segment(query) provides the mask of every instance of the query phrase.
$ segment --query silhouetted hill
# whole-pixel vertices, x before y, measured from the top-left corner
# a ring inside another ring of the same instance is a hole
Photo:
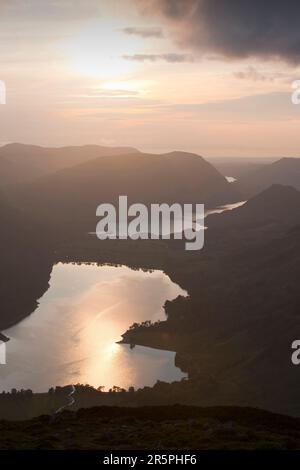
[[[0,198],[0,218],[1,222],[0,239],[0,250],[1,254],[0,273],[0,298],[1,302],[0,319],[0,330],[6,328],[17,321],[30,313],[35,309],[37,300],[47,287],[50,271],[51,261],[49,260],[51,247],[42,244],[42,233],[38,225],[33,224],[24,214],[11,206],[2,195]]]
[[[250,197],[260,192],[273,184],[278,184],[292,186],[297,189],[300,189],[300,158],[283,158],[271,164],[265,165],[261,168],[240,178],[238,182],[238,188],[245,197]]]
[[[156,203],[204,203],[210,206],[221,204],[238,200],[238,196],[233,188],[217,170],[200,156],[181,152],[173,152],[162,155],[134,154],[128,155],[104,157],[93,160],[71,168],[65,169],[47,177],[41,178],[30,185],[19,195],[19,200],[25,209],[39,222],[43,222],[59,236],[68,237],[73,236],[78,237],[95,230],[97,221],[96,214],[96,208],[101,203],[112,203],[117,204],[119,195],[127,195],[129,204],[136,202],[147,204]]]
[[[59,148],[49,148],[38,146],[13,143],[0,147],[0,185],[5,186],[14,185],[31,181],[41,176],[52,173],[63,168],[79,164],[83,162],[103,156],[120,155],[137,152],[138,150],[128,147],[108,147],[93,145],[63,147]]]
[[[250,199],[243,205],[234,210],[225,212],[221,214],[208,216],[205,222],[211,227],[217,227],[221,228],[225,226],[234,229],[238,226],[242,228],[248,228],[252,227],[257,229],[263,225],[293,225],[300,220],[300,192],[293,187],[275,184]]]
[[[300,416],[298,397],[300,393],[299,368],[291,363],[291,343],[300,337],[300,319],[299,315],[300,297],[299,287],[300,269],[300,193],[293,188],[275,185],[252,199],[242,207],[217,216],[212,215],[206,219],[208,227],[204,250],[185,257],[178,255],[165,269],[172,279],[188,291],[191,296],[166,303],[167,321],[147,328],[140,326],[127,331],[123,336],[127,343],[158,347],[177,351],[176,364],[189,373],[190,379],[198,386],[198,399],[202,405],[233,404],[257,406]]]

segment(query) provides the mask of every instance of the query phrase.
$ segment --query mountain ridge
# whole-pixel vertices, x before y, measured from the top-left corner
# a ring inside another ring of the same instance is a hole
[[[284,157],[270,164],[267,164],[253,172],[250,172],[240,178],[237,183],[237,187],[246,197],[250,197],[258,193],[273,184],[280,184],[294,187],[300,191],[300,158],[296,157]]]
[[[237,201],[239,196],[234,189],[218,171],[202,157],[197,155],[178,151],[160,155],[154,154],[131,154],[97,158],[69,168],[65,168],[47,176],[41,177],[23,188],[16,196],[15,205],[22,204],[24,211],[37,220],[45,222],[47,226],[58,227],[62,234],[64,231],[67,238],[73,230],[79,235],[94,231],[96,224],[96,209],[100,203],[111,203],[117,205],[119,196],[124,195],[128,196],[128,204],[139,202],[148,205],[154,203],[204,203],[212,206]]]
[[[139,151],[131,147],[110,147],[93,145],[55,147],[46,147],[16,143],[11,143],[4,146],[0,147],[0,185],[7,186],[22,184],[30,182],[38,177],[47,175],[66,167],[74,166],[82,162],[102,156],[119,155],[130,153],[139,153]]]

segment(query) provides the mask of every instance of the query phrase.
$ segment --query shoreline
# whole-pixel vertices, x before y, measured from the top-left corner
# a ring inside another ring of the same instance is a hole
[[[169,349],[167,348],[163,345],[155,345],[150,342],[145,341],[145,342],[138,340],[138,342],[133,343],[127,340],[120,340],[115,342],[117,343],[115,344],[122,344],[130,346],[131,349],[133,349],[137,346],[142,347],[159,350],[163,351],[170,352],[177,354],[178,353],[174,350]]]
[[[5,335],[1,332],[0,333],[0,342],[6,343],[6,342],[10,341],[10,338]]]

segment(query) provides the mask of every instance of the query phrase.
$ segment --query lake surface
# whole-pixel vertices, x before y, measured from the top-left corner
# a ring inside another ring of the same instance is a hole
[[[233,210],[238,208],[244,205],[247,201],[245,200],[243,201],[239,201],[235,203],[228,204],[221,206],[217,206],[216,208],[207,210],[205,214],[205,216],[211,215],[214,214],[220,214],[224,212]]]
[[[7,364],[0,367],[0,390],[29,388],[36,392],[48,390],[51,386],[81,383],[87,383],[96,387],[103,385],[107,389],[115,385],[126,388],[132,385],[136,387],[151,386],[158,380],[170,382],[182,379],[186,375],[174,365],[175,353],[137,346],[132,349],[127,345],[115,344],[132,323],[148,320],[155,321],[166,318],[163,308],[164,303],[186,293],[161,271],[145,272],[141,270],[135,271],[125,266],[114,267],[108,266],[65,264],[59,263],[53,267],[49,289],[40,300],[38,308],[32,314],[17,325],[3,332],[11,339],[7,345]]]
[[[232,183],[236,182],[238,180],[234,177],[230,176],[225,176],[225,177],[227,181],[227,182]]]

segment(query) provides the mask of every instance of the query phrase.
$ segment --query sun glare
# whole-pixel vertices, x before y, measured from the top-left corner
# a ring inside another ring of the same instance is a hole
[[[63,50],[72,69],[77,73],[95,78],[104,79],[117,79],[130,73],[134,72],[138,65],[123,58],[124,55],[136,54],[140,49],[142,39],[127,35],[122,32],[120,26],[114,22],[108,22],[107,20],[102,22],[97,21],[94,25],[84,30],[74,38],[66,43],[62,46]]]
[[[113,356],[119,352],[120,348],[120,347],[117,343],[113,342],[115,343],[110,343],[107,347],[106,352],[108,356]]]
[[[96,87],[96,89],[100,89],[109,92],[114,92],[121,91],[125,93],[123,94],[133,95],[135,94],[144,95],[148,93],[152,82],[145,80],[139,80],[129,79],[127,80],[113,81],[108,81]]]

